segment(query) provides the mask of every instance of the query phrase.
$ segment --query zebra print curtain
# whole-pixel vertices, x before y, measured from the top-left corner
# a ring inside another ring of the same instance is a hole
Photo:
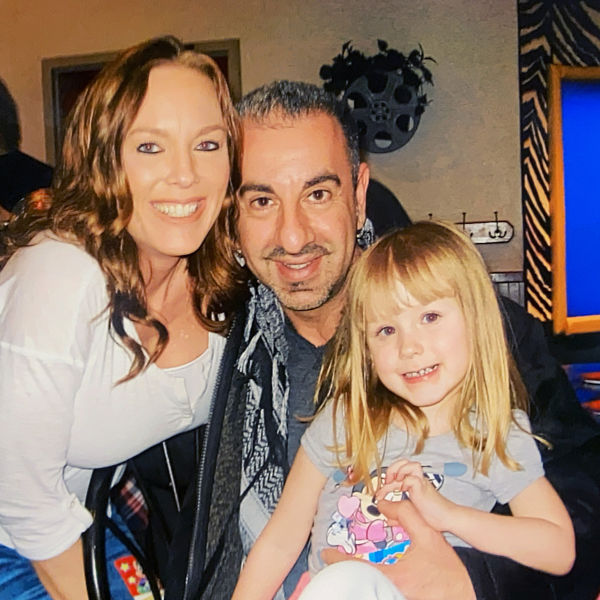
[[[550,63],[574,66],[600,66],[600,0],[517,0],[519,36],[519,75],[521,110],[521,137],[522,193],[524,228],[524,264],[525,300],[528,311],[542,320],[550,320],[552,287],[551,264],[549,200],[548,110],[547,95],[547,70]]]

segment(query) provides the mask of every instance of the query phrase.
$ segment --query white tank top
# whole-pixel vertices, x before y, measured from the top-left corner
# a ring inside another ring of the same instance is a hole
[[[190,403],[195,415],[195,425],[201,425],[208,421],[209,412],[218,374],[218,368],[210,370],[212,365],[221,363],[215,359],[222,354],[225,344],[225,338],[209,331],[208,347],[203,353],[191,361],[182,365],[161,369],[170,376],[183,379]],[[202,406],[197,404],[202,397]]]

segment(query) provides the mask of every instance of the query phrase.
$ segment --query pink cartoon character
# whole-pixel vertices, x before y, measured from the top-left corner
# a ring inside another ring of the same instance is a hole
[[[375,503],[374,497],[368,492],[363,482],[353,485],[351,495],[343,495],[338,499],[337,510],[332,516],[333,521],[328,529],[326,538],[329,545],[336,546],[340,551],[370,560],[372,562],[394,562],[397,556],[403,554],[409,544],[408,536],[402,527],[388,525],[386,519],[379,511]],[[372,484],[375,489],[378,485],[378,479],[375,471],[372,475]]]

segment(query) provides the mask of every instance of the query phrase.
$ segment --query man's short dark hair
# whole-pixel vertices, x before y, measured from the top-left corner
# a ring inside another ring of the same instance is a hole
[[[319,112],[329,115],[339,123],[345,136],[348,158],[351,166],[353,186],[356,186],[360,161],[358,130],[348,108],[332,95],[316,85],[304,82],[298,82],[283,80],[278,80],[260,87],[246,94],[236,106],[242,119],[249,119],[259,123],[267,120],[274,115],[295,118]]]
[[[18,110],[14,99],[2,79],[0,79],[0,149],[4,151],[11,151],[19,148],[21,140],[21,132],[18,115]]]

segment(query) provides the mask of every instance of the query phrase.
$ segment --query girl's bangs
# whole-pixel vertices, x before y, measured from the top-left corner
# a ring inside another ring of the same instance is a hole
[[[398,248],[388,247],[384,256],[371,255],[365,266],[364,272],[366,281],[362,282],[361,289],[365,312],[380,314],[393,312],[400,306],[409,306],[415,302],[427,304],[437,299],[456,295],[456,287],[453,283],[451,266],[436,254],[427,256],[428,252],[416,253],[394,252]]]

